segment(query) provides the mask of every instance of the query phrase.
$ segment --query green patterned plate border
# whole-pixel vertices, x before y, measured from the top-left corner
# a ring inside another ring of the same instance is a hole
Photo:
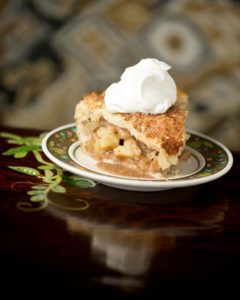
[[[68,153],[68,150],[71,145],[77,141],[76,131],[76,127],[74,123],[56,128],[48,133],[43,140],[42,145],[43,150],[46,156],[53,162],[64,169],[69,171],[77,175],[83,176],[109,186],[127,190],[148,191],[162,190],[180,187],[196,185],[208,182],[216,179],[222,176],[229,171],[233,163],[233,158],[231,152],[222,144],[214,139],[202,134],[189,130],[190,138],[187,143],[188,146],[201,154],[204,158],[206,162],[205,166],[201,170],[196,173],[186,177],[178,179],[158,180],[144,180],[121,178],[115,176],[107,175],[95,172],[82,167],[73,162]]]

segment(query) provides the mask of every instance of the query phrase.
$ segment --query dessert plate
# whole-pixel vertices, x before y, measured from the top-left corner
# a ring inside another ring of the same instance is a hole
[[[82,152],[76,134],[76,128],[74,123],[56,128],[49,132],[44,138],[42,142],[42,147],[43,151],[48,158],[57,165],[66,170],[74,174],[91,179],[97,182],[111,187],[128,190],[139,191],[157,191],[203,184],[217,179],[227,173],[233,165],[233,158],[231,152],[221,143],[205,135],[189,130],[190,137],[187,143],[186,149],[190,152],[190,157],[179,165],[180,175],[171,176],[161,179],[154,179],[132,178],[123,177],[109,173],[100,169],[96,165],[97,162]]]

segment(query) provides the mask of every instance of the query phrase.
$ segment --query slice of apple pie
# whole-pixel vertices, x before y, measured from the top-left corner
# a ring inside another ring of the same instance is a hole
[[[187,135],[185,128],[185,124],[187,116],[187,108],[188,98],[186,93],[177,88],[177,98],[175,104],[168,109],[165,113],[159,114],[131,113],[113,113],[106,109],[104,99],[104,94],[99,94],[93,92],[83,98],[76,107],[75,114],[75,118],[77,129],[77,134],[80,141],[81,149],[86,153],[98,161],[98,166],[113,173],[120,173],[123,175],[154,178],[161,178],[166,171],[177,165],[180,156],[185,146]]]

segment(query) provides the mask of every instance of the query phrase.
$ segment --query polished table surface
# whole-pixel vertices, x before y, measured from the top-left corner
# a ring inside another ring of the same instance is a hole
[[[66,294],[80,294],[87,292],[89,296],[94,293],[98,293],[99,297],[108,295],[121,298],[143,295],[147,296],[151,291],[160,292],[165,288],[197,286],[200,290],[206,286],[213,286],[220,290],[227,284],[238,282],[240,271],[240,153],[234,152],[234,164],[230,171],[219,179],[202,185],[157,192],[139,192],[120,190],[101,185],[82,187],[71,185],[71,181],[61,181],[55,191],[48,193],[48,200],[43,208],[35,211],[28,208],[41,206],[41,197],[33,197],[49,183],[38,175],[43,173],[50,178],[54,171],[36,169],[40,165],[31,151],[26,155],[6,155],[6,151],[19,145],[8,144],[7,139],[4,135],[0,140],[1,157],[0,174],[1,199],[0,203],[1,279],[2,287],[24,294],[32,289],[38,293],[50,291],[57,295]],[[37,137],[41,131],[1,127],[0,132],[7,132],[22,136],[30,136]],[[71,178],[71,174],[65,171],[60,175],[64,178]],[[38,170],[37,174],[28,174],[33,170],[26,167]],[[22,166],[11,170],[9,166]]]

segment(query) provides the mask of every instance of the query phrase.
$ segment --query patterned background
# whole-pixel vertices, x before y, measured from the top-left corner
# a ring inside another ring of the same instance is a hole
[[[36,0],[0,0],[0,123],[13,126],[49,129],[72,122],[76,103],[87,93],[93,90],[102,91],[111,83],[118,80],[125,67],[135,64],[142,58],[151,57],[166,61],[173,67],[171,73],[178,85],[189,93],[190,101],[188,127],[207,134],[223,142],[232,150],[240,150],[240,6],[238,1],[178,0],[167,1],[153,0]]]

